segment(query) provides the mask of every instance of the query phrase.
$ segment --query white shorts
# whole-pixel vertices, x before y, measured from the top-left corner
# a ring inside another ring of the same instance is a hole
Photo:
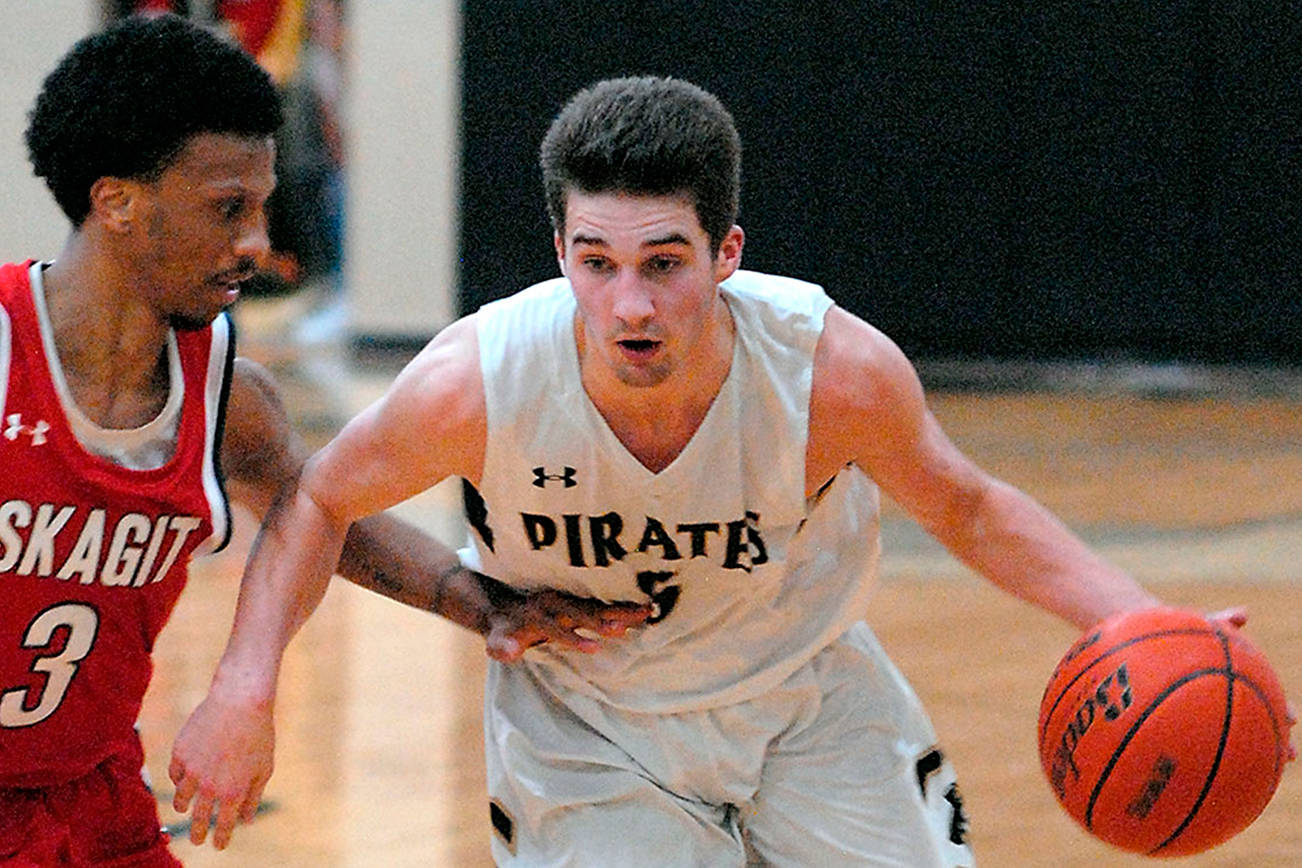
[[[641,714],[612,709],[581,695],[558,696],[540,683],[526,665],[490,664],[486,693],[485,728],[494,860],[501,866],[792,866],[857,865],[903,868],[957,868],[974,865],[952,767],[935,745],[934,731],[915,695],[865,624],[858,624],[772,691],[744,703],[679,714]]]

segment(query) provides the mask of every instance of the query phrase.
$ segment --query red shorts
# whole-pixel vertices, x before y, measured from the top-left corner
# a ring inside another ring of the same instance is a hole
[[[142,778],[143,754],[138,742],[109,757],[86,776],[46,788],[0,788],[0,868],[178,868],[183,864],[168,851],[168,838],[161,828],[156,802]]]

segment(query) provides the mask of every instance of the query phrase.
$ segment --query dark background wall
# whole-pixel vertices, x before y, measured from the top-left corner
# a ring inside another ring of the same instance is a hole
[[[1289,2],[1009,2],[988,4],[856,3],[614,2],[464,0],[462,310],[556,274],[535,151],[551,117],[574,91],[603,77],[650,73],[686,77],[718,95],[737,118],[744,149],[741,225],[748,231],[745,266],[818,281],[843,305],[887,331],[914,357],[1176,360],[1302,363],[1302,6]]]

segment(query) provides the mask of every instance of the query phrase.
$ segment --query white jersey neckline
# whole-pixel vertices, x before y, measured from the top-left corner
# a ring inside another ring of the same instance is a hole
[[[582,368],[576,341],[572,335],[561,343],[561,364],[566,365],[567,373],[581,386],[578,390],[583,411],[593,423],[595,429],[601,432],[601,445],[626,472],[634,476],[661,481],[680,475],[678,468],[690,461],[693,452],[701,448],[698,444],[709,437],[710,430],[718,426],[717,418],[722,411],[718,408],[735,392],[738,367],[742,364],[742,340],[738,333],[734,315],[729,304],[729,316],[734,317],[733,342],[728,373],[711,400],[710,405],[694,432],[671,462],[658,471],[653,471],[640,461],[612,429],[595,402],[582,385]],[[576,301],[573,316],[578,317]]]

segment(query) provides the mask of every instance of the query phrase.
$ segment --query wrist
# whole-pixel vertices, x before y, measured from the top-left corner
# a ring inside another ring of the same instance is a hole
[[[210,695],[225,703],[236,704],[260,710],[270,711],[274,705],[278,676],[278,667],[269,668],[247,664],[226,655],[219,664],[214,674],[210,689]]]
[[[435,602],[435,612],[483,636],[487,636],[492,627],[494,616],[513,608],[525,599],[526,595],[497,580],[459,564],[439,581]]]

